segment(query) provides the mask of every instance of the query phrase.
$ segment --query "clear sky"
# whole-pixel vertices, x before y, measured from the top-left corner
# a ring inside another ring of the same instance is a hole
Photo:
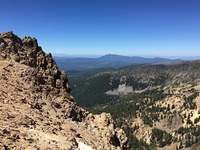
[[[39,44],[45,52],[55,53],[59,51],[67,54],[88,55],[102,55],[110,53],[131,56],[200,56],[200,0],[1,0],[0,5],[0,33],[11,30],[20,37],[29,36],[37,38]]]

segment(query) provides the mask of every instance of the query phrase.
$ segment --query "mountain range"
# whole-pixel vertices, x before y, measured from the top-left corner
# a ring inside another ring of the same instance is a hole
[[[62,57],[58,57],[54,56],[54,58],[56,61],[58,65],[61,70],[67,70],[65,71],[72,70],[87,70],[101,68],[109,67],[110,68],[118,68],[130,65],[142,64],[153,63],[157,63],[174,62],[181,61],[181,59],[171,59],[155,57],[156,58],[147,58],[136,56],[131,56],[133,57],[119,55],[111,54],[107,54],[107,55],[97,58],[74,58]]]

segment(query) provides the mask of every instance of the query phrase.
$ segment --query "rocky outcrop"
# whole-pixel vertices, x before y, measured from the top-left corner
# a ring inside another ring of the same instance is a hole
[[[90,114],[86,117],[86,121],[88,124],[89,128],[91,128],[94,132],[97,135],[102,137],[106,139],[104,140],[113,145],[113,148],[118,146],[119,147],[122,149],[127,149],[126,145],[127,143],[127,138],[125,133],[122,129],[116,128],[114,123],[110,114],[106,113],[101,113],[103,114],[97,115]]]
[[[50,75],[53,79],[49,79],[51,84],[53,87],[64,88],[69,93],[70,89],[69,88],[67,77],[65,72],[60,72],[56,63],[53,59],[51,55],[52,54],[47,54],[43,52],[42,48],[38,45],[37,40],[34,38],[29,37],[25,37],[21,40],[18,36],[14,35],[12,31],[1,34],[0,35],[0,53],[1,59],[13,60],[22,64],[24,64],[31,67],[36,68],[35,72],[34,72],[33,76],[38,76],[39,85],[41,82],[42,84],[46,81],[44,81],[44,77],[42,77],[42,73],[46,75]],[[36,74],[40,71],[41,71],[40,74]]]
[[[86,148],[91,149],[127,149],[126,144],[127,138],[123,130],[116,128],[110,115],[105,113],[98,115],[89,114],[87,111],[77,106],[73,96],[69,95],[71,91],[66,73],[64,71],[60,71],[56,63],[52,58],[51,54],[44,53],[35,38],[25,37],[22,40],[11,31],[0,34],[0,106],[0,149],[78,149],[82,149]]]

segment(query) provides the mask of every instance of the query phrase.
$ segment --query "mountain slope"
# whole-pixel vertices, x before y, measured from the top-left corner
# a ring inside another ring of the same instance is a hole
[[[84,79],[80,79],[72,78],[70,79],[72,87],[73,94],[76,98],[78,104],[95,113],[106,112],[110,112],[118,126],[124,128],[129,138],[129,146],[133,149],[139,148],[140,149],[154,149],[158,148],[165,149],[191,149],[194,147],[199,145],[200,133],[200,98],[199,94],[200,90],[200,61],[188,61],[184,62],[169,63],[157,64],[150,64],[129,66],[115,70],[97,74],[91,77]]]
[[[71,89],[69,87],[68,79],[65,72],[58,70],[57,64],[55,63],[50,54],[45,54],[40,46],[38,46],[36,38],[24,37],[22,40],[11,32],[8,32],[0,34],[0,99],[0,149],[65,149],[127,149],[127,137],[122,129],[116,128],[110,114],[103,113],[99,115],[94,115],[77,106],[75,99],[70,94]]]
[[[78,103],[85,107],[89,107],[89,105],[86,106],[87,102],[93,103],[93,101],[97,104],[101,104],[101,100],[105,102],[107,96],[110,100],[109,96],[117,96],[121,93],[134,92],[138,92],[156,86],[161,86],[166,84],[170,85],[177,84],[181,82],[198,82],[199,78],[199,65],[200,65],[199,61],[190,61],[186,62],[167,63],[159,64],[152,64],[138,65],[130,66],[110,71],[107,70],[106,72],[97,74],[93,76],[86,78],[80,78],[76,79],[77,77],[73,78],[73,74],[70,75],[70,81],[73,89],[72,91],[77,100]],[[97,98],[98,94],[101,95],[101,98]],[[95,100],[92,100],[93,97]]]

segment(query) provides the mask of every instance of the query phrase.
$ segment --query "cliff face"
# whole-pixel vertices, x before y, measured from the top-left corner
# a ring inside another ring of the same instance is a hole
[[[3,149],[82,149],[126,149],[127,138],[123,130],[116,128],[110,114],[104,113],[100,115],[94,115],[77,106],[73,96],[69,95],[71,90],[69,86],[68,79],[64,71],[59,71],[56,63],[52,58],[51,54],[44,53],[35,38],[25,37],[21,39],[10,31],[5,33],[0,34],[0,148]]]

